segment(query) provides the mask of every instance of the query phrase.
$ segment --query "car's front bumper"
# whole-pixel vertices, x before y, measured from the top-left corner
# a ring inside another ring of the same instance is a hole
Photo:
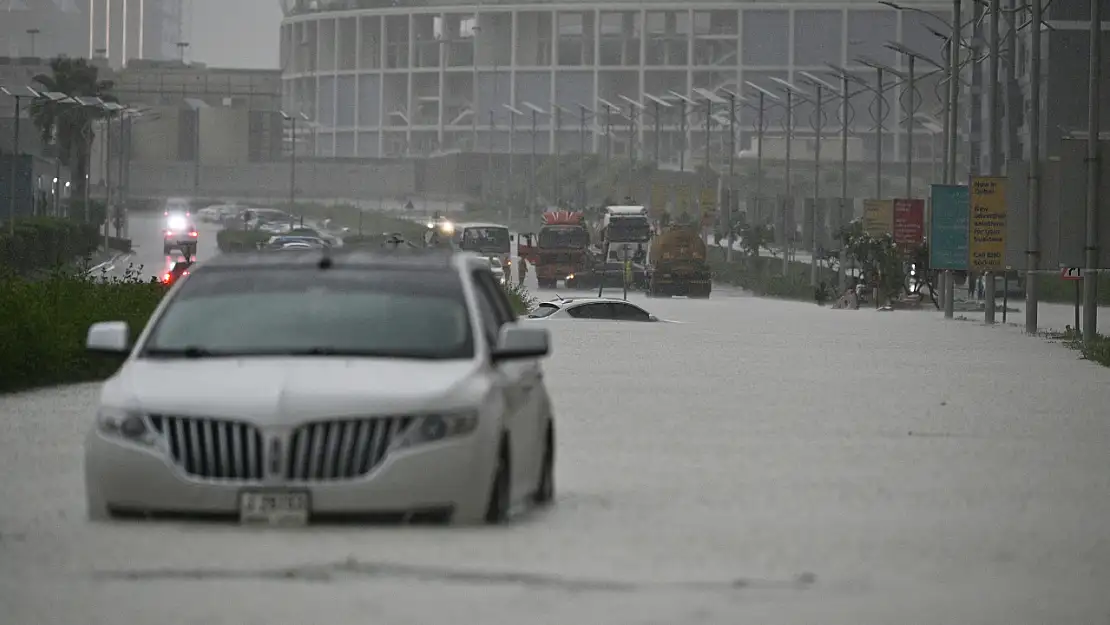
[[[456,522],[477,522],[484,512],[496,460],[496,447],[485,444],[480,430],[465,437],[389,452],[381,463],[364,477],[331,481],[288,481],[279,476],[250,481],[209,479],[187,475],[161,448],[136,444],[94,431],[86,440],[85,473],[90,518],[100,519],[118,515],[237,517],[242,492],[291,491],[308,492],[312,519],[366,518],[448,513]]]

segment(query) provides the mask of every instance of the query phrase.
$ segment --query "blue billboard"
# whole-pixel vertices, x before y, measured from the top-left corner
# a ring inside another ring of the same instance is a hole
[[[970,241],[969,237],[970,219],[970,204],[969,187],[960,185],[941,185],[933,184],[931,190],[931,205],[928,243],[930,268],[940,270],[967,270],[969,263]]]

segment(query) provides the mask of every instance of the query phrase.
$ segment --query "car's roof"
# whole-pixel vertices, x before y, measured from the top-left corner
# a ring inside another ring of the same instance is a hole
[[[641,308],[637,305],[619,298],[599,297],[586,297],[584,298],[569,298],[552,300],[540,303],[561,307],[565,307],[571,305],[594,303],[616,303],[627,304]]]
[[[280,269],[308,268],[330,262],[330,267],[423,270],[432,271],[454,269],[456,262],[462,262],[475,268],[489,268],[488,263],[478,258],[437,248],[402,248],[394,250],[380,250],[352,248],[329,249],[292,250],[287,254],[276,254],[266,251],[222,254],[204,263],[205,270]]]

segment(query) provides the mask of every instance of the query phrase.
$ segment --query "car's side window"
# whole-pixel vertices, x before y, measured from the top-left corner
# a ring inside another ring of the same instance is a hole
[[[475,278],[478,283],[484,286],[485,289],[495,307],[500,323],[507,323],[516,321],[517,317],[507,296],[503,288],[498,285],[491,272],[479,271],[475,273]]]
[[[628,304],[618,303],[612,303],[613,313],[613,318],[617,320],[636,321],[649,321],[650,317],[646,312],[639,308]]]
[[[586,319],[611,319],[608,304],[602,303],[595,303],[581,305],[568,309],[567,313],[572,317]]]
[[[478,306],[484,333],[488,342],[491,347],[497,344],[501,324],[495,307],[486,289],[475,274],[472,283],[475,289]]]

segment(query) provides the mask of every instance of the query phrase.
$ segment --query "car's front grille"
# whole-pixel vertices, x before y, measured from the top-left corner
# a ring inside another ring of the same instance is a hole
[[[289,442],[286,466],[286,479],[300,481],[325,481],[351,479],[369,474],[383,459],[392,442],[407,429],[413,421],[413,417],[381,417],[356,419],[320,421],[302,425],[294,430]]]
[[[258,428],[242,422],[218,419],[170,416],[166,415],[150,415],[151,424],[158,433],[164,436],[172,460],[188,475],[204,478],[243,481],[261,480],[263,474],[263,452],[262,435]]]

